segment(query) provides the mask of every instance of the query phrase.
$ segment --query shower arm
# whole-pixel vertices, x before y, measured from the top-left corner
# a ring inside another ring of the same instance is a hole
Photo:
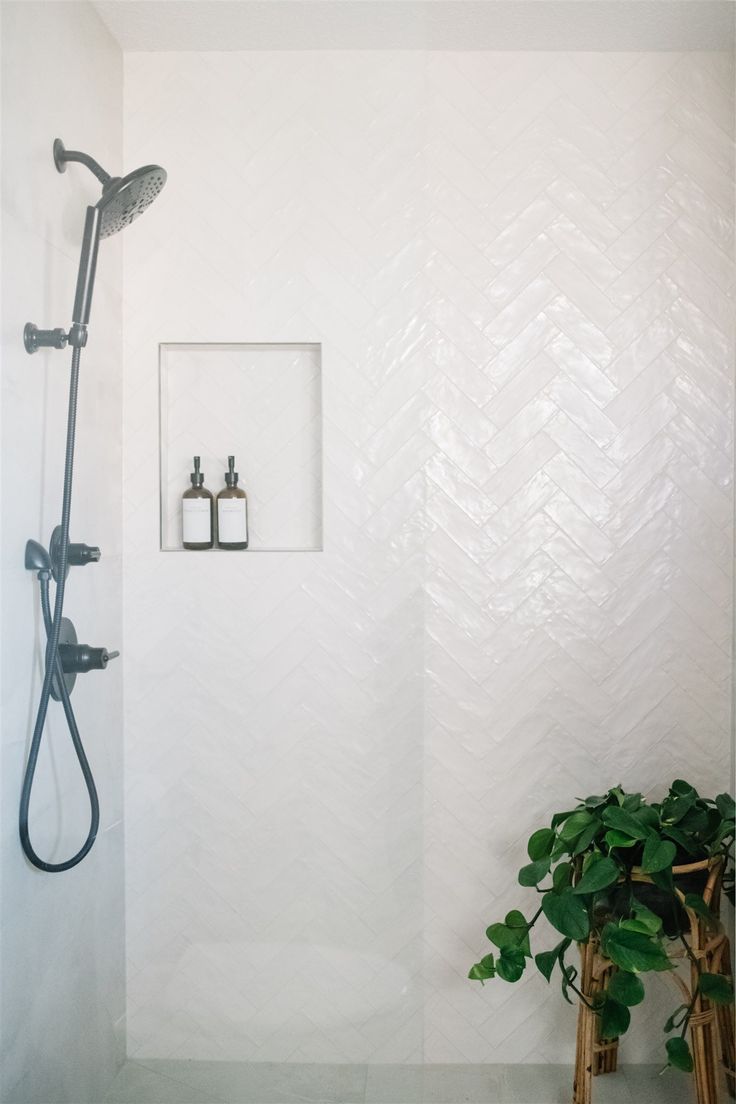
[[[63,349],[69,344],[72,348],[83,348],[87,342],[87,327],[90,315],[100,237],[100,210],[94,206],[87,206],[83,238],[72,317],[72,326],[68,332],[61,328],[50,330],[39,329],[34,323],[26,323],[24,330],[24,343],[27,353],[33,353],[43,347]],[[88,156],[80,153],[80,159]]]
[[[103,186],[109,184],[112,178],[110,174],[106,172],[94,158],[84,152],[66,149],[61,139],[55,139],[53,146],[53,156],[55,165],[59,173],[64,173],[68,162],[76,162],[85,165],[97,178]]]

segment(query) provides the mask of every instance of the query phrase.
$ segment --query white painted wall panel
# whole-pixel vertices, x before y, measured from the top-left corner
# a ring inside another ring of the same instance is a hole
[[[99,199],[99,186],[87,169],[75,165],[59,176],[51,156],[54,137],[88,151],[115,173],[122,168],[122,54],[95,13],[87,3],[48,4],[24,1],[2,4],[2,541],[2,998],[1,1098],[7,1102],[100,1101],[125,1053],[125,1011],[122,741],[122,665],[79,678],[72,701],[100,793],[100,834],[89,856],[71,872],[42,874],[25,861],[18,836],[18,810],[24,766],[42,679],[43,635],[36,578],[22,566],[26,539],[47,541],[60,521],[70,353],[53,350],[27,355],[22,342],[23,324],[32,320],[43,328],[70,325],[86,205]],[[116,649],[122,642],[122,570],[121,442],[122,392],[122,251],[119,237],[101,243],[89,342],[82,359],[71,539],[101,546],[102,561],[70,575],[65,612],[75,621],[81,641]],[[40,855],[60,862],[76,852],[89,830],[89,803],[60,705],[52,703],[31,802],[31,838]]]

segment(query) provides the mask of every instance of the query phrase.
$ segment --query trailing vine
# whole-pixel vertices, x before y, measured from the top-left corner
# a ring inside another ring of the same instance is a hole
[[[572,1004],[571,992],[599,1015],[602,1038],[617,1039],[630,1027],[630,1008],[645,1000],[644,974],[672,970],[683,951],[692,961],[698,978],[690,1002],[678,1006],[664,1024],[668,1065],[690,1072],[694,1065],[686,1035],[698,994],[715,1003],[730,1004],[735,996],[730,978],[704,970],[683,936],[688,927],[687,910],[694,912],[710,930],[720,929],[720,922],[703,900],[699,874],[674,875],[673,868],[709,859],[722,859],[724,892],[734,901],[734,800],[727,792],[706,800],[687,782],[676,779],[662,803],[646,802],[640,793],[626,793],[620,786],[581,801],[572,809],[554,814],[548,827],[537,829],[527,843],[529,862],[519,870],[518,883],[539,895],[539,902],[529,921],[519,909],[508,912],[503,922],[491,923],[485,934],[495,949],[471,967],[468,977],[481,982],[497,977],[512,984],[521,978],[531,957],[530,933],[542,915],[562,937],[555,947],[534,954],[534,963],[548,983],[557,971],[563,997]],[[606,990],[590,1001],[577,985],[578,969],[566,959],[572,944],[586,942],[592,934],[599,940],[600,953],[617,967]]]

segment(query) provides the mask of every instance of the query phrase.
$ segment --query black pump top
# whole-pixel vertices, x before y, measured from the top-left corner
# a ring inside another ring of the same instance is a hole
[[[201,487],[204,481],[204,477],[200,470],[200,456],[193,456],[194,470],[190,476],[191,482],[194,487]]]
[[[237,485],[239,476],[239,473],[234,470],[235,462],[235,457],[231,455],[232,456],[228,456],[228,464],[229,470],[225,474],[225,479],[227,487],[232,487]]]

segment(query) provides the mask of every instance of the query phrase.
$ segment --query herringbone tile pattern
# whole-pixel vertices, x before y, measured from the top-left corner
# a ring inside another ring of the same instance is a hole
[[[513,882],[528,832],[573,796],[617,783],[649,790],[682,773],[714,788],[727,768],[730,697],[733,131],[731,61],[719,55],[348,53],[129,55],[126,61],[126,164],[160,160],[171,176],[156,210],[126,236],[127,862],[130,1054],[142,1056],[376,1063],[564,1060],[572,1052],[574,1018],[536,976],[520,986],[475,987],[464,979],[489,919],[520,899]],[[169,556],[157,552],[157,342],[164,341],[323,342],[324,554]],[[642,1021],[627,1056],[659,1055],[660,1029]]]

